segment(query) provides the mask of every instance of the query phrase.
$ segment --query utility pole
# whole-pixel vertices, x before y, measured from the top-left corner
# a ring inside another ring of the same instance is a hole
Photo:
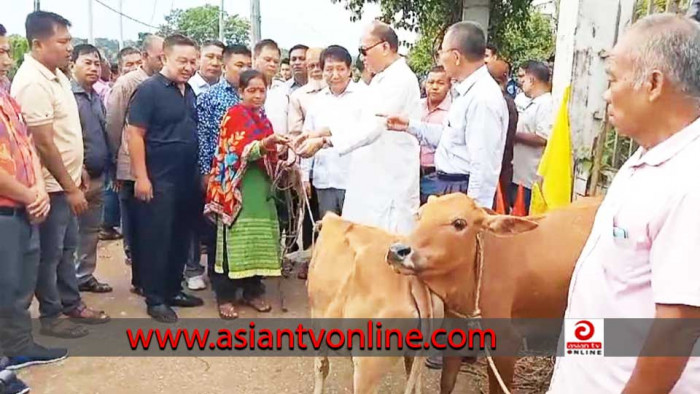
[[[250,41],[251,41],[250,45],[253,46],[259,42],[261,38],[261,27],[260,4],[260,0],[250,0],[250,16],[251,24]]]
[[[123,1],[119,0],[119,38],[120,36],[119,44],[119,48],[120,50],[124,48],[123,27],[123,18],[122,5]]]
[[[221,0],[220,8],[219,13],[219,41],[224,42],[225,44],[224,35],[224,0]]]
[[[87,0],[88,2],[88,28],[89,30],[88,43],[94,45],[93,26],[93,0]]]
[[[40,0],[34,0],[34,11],[39,11],[41,9],[40,4]]]

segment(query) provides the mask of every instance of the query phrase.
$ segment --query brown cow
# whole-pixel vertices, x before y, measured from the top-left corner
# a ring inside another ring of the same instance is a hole
[[[452,194],[441,197],[432,197],[420,212],[416,228],[405,243],[392,244],[387,256],[388,263],[404,274],[415,275],[427,284],[431,291],[443,299],[447,316],[470,316],[475,308],[477,276],[477,234],[482,233],[483,272],[481,276],[480,308],[483,318],[562,318],[566,307],[569,284],[574,267],[592,227],[599,200],[584,200],[538,218],[520,218],[495,214],[478,206],[464,194]],[[461,359],[445,357],[440,389],[442,393],[452,393]],[[516,357],[494,357],[494,362],[507,387],[511,385]],[[502,391],[489,368],[490,393]],[[519,344],[517,333],[509,332],[517,338],[509,343]]]
[[[312,318],[355,318],[362,319],[413,318],[442,317],[442,313],[434,313],[433,308],[442,311],[442,304],[436,296],[433,300],[426,286],[416,278],[398,274],[385,263],[386,252],[390,246],[402,238],[379,229],[345,221],[331,213],[324,217],[318,240],[314,248],[308,274],[308,295]],[[353,357],[354,371],[353,384],[355,393],[373,393],[383,376],[403,358],[400,357]],[[420,376],[422,369],[421,359],[405,357],[404,361],[408,379],[405,393],[419,392],[421,387]],[[315,394],[322,393],[325,380],[329,372],[328,357],[317,357],[315,361]],[[433,306],[432,301],[438,301],[438,305]]]

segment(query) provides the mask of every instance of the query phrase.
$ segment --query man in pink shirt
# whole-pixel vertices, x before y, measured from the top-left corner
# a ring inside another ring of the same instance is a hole
[[[452,101],[450,93],[451,83],[450,79],[442,66],[435,66],[430,71],[425,82],[426,98],[421,100],[421,121],[434,124],[443,124],[447,115]],[[431,191],[429,175],[435,172],[434,157],[436,149],[426,144],[421,144],[420,151],[421,179],[421,183],[420,187],[421,191],[421,205],[426,203]]]
[[[645,356],[617,357],[593,357],[570,355],[558,358],[550,388],[551,393],[692,393],[700,389],[700,358],[689,357],[698,337],[697,324],[688,319],[700,319],[700,183],[693,181],[700,165],[700,24],[682,16],[661,14],[644,18],[632,26],[611,52],[608,67],[610,86],[605,95],[610,120],[618,132],[633,139],[641,147],[618,172],[596,217],[592,231],[574,270],[565,317],[569,323],[587,319],[635,318],[655,319],[649,330],[637,325],[616,337],[605,335],[604,356],[609,344],[625,341],[637,344]],[[604,321],[606,334],[612,328],[614,321]],[[675,349],[674,357],[667,357],[669,349]]]

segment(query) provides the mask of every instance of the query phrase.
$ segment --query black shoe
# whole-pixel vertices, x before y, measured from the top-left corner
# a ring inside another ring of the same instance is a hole
[[[428,358],[425,362],[426,367],[430,369],[441,369],[443,363],[442,356],[433,356]]]
[[[188,294],[184,292],[180,292],[179,294],[166,303],[171,306],[186,307],[195,307],[202,306],[204,303],[202,299]]]
[[[178,317],[175,311],[167,305],[163,304],[152,306],[147,306],[147,314],[155,320],[162,323],[174,323],[178,321]]]
[[[27,350],[22,352],[20,355],[9,357],[9,363],[5,368],[9,370],[16,370],[34,365],[46,364],[56,362],[67,358],[68,354],[68,350],[64,348],[46,348],[37,344],[32,344]]]
[[[108,227],[110,228],[102,228],[99,233],[98,235],[98,239],[104,241],[118,240],[123,238],[123,236],[119,231],[112,227]]]
[[[16,377],[14,373],[10,371],[0,370],[0,393],[7,394],[24,394],[30,391],[26,384]]]

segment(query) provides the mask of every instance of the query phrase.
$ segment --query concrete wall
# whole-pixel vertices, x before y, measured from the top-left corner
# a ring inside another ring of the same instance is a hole
[[[483,30],[488,30],[489,25],[490,3],[491,0],[463,0],[463,5],[462,20],[467,21],[473,21],[478,23],[485,29]]]

